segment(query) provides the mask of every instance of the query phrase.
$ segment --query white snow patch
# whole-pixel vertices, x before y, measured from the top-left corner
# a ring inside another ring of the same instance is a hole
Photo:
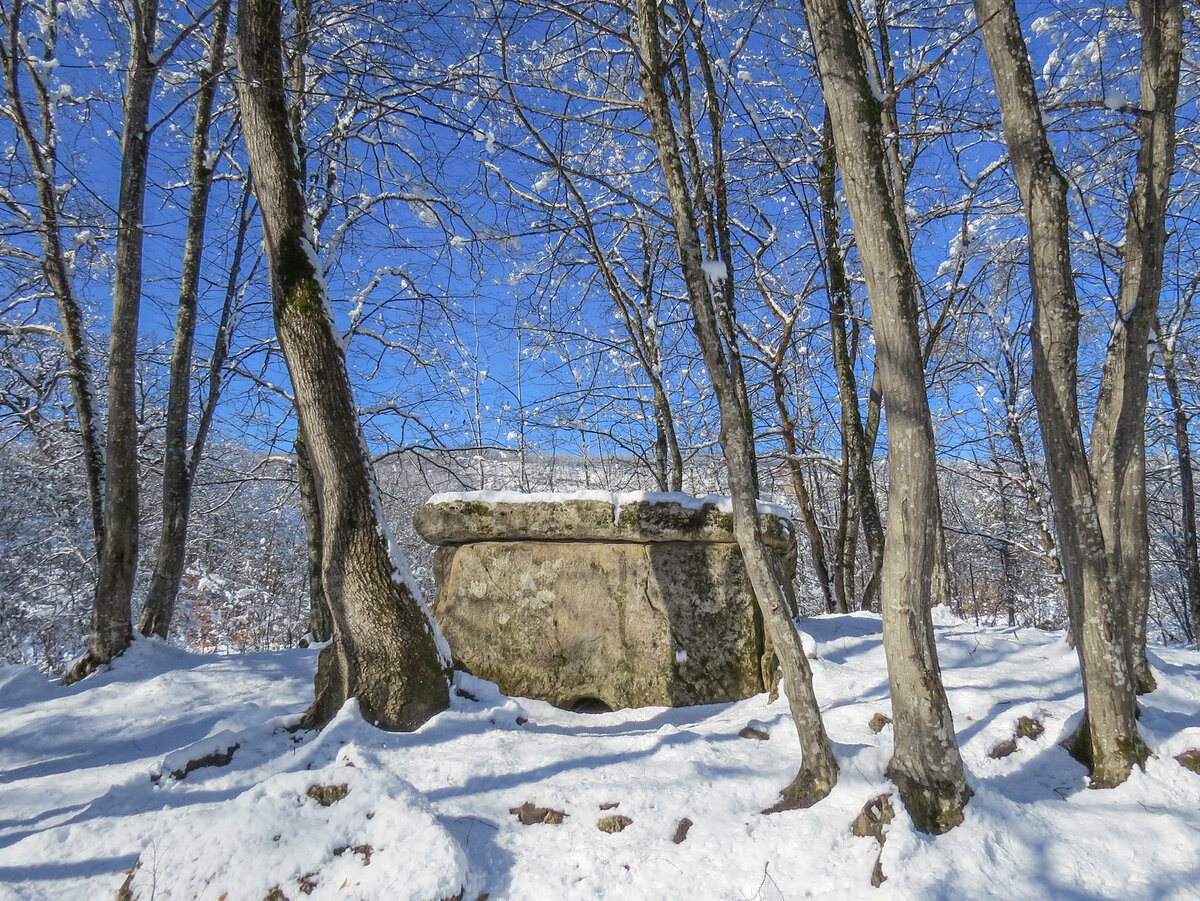
[[[701,267],[707,279],[714,284],[719,284],[728,279],[729,275],[727,266],[722,260],[706,260],[701,263]]]
[[[1115,88],[1108,91],[1105,96],[1103,101],[1106,108],[1113,111],[1121,111],[1129,109],[1131,104],[1127,96],[1120,90]]]
[[[1200,779],[1172,758],[1200,744],[1200,654],[1189,648],[1151,648],[1159,689],[1142,697],[1139,727],[1155,754],[1118,789],[1090,791],[1085,770],[1057,744],[1077,723],[1084,703],[1077,661],[1063,634],[977,625],[934,611],[939,660],[968,777],[974,792],[963,824],[938,838],[917,833],[900,804],[882,852],[883,886],[868,884],[879,845],[850,835],[849,824],[869,799],[896,789],[884,775],[893,746],[893,730],[870,731],[871,715],[891,712],[879,617],[865,613],[814,617],[803,622],[805,647],[815,650],[814,686],[841,771],[833,794],[810,809],[766,816],[759,813],[795,775],[802,758],[786,700],[759,695],[734,703],[578,715],[535,700],[505,697],[492,683],[457,673],[449,708],[412,733],[386,733],[368,726],[350,702],[321,734],[284,732],[312,700],[315,650],[221,657],[187,653],[140,639],[113,666],[68,689],[50,684],[27,668],[0,666],[0,804],[0,899],[113,898],[138,859],[132,887],[137,898],[261,900],[275,884],[288,897],[367,899],[491,898],[536,901],[683,898],[1004,899],[1119,898],[1194,899],[1200,846]],[[181,781],[148,778],[163,765],[234,738],[241,744],[228,765],[196,770]],[[987,756],[998,741],[1012,736],[1019,716],[1037,716],[1046,732],[1001,760]],[[526,802],[566,812],[564,824],[524,826],[508,811]],[[596,829],[602,805],[613,805],[633,823],[612,836]],[[345,786],[346,795],[325,808],[309,795],[310,786]],[[737,738],[747,723],[771,734],[768,743]],[[683,843],[672,842],[683,816],[694,822]]]
[[[262,899],[277,885],[286,896],[380,898],[420,901],[455,896],[466,882],[467,858],[458,843],[440,824],[420,792],[385,766],[360,767],[348,756],[317,769],[276,774],[228,800],[191,806],[156,835],[134,876],[131,888],[142,896],[163,899]],[[325,807],[308,794],[311,787],[346,787],[344,798]]]

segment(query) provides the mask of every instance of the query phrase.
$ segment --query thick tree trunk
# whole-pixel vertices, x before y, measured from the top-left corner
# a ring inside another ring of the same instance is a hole
[[[319,491],[323,535],[322,580],[333,619],[333,643],[322,652],[316,683],[316,698],[305,718],[310,726],[326,724],[348,698],[357,698],[364,717],[385,729],[413,730],[448,705],[449,652],[388,535],[345,364],[344,352],[334,322],[310,237],[284,86],[279,3],[274,0],[242,0],[238,20],[238,96],[249,160],[260,207],[271,278],[276,329],[292,381],[300,430],[305,439]]]
[[[875,10],[876,32],[880,59],[875,57],[870,29],[860,0],[853,0],[853,17],[863,58],[873,84],[879,85],[881,94],[891,97],[896,95],[895,66],[890,47],[888,3],[884,0],[879,0]],[[893,207],[905,250],[911,260],[912,239],[907,220],[907,174],[901,154],[901,128],[895,102],[879,103],[879,111],[886,155]],[[950,605],[952,590],[939,495],[937,507],[931,599],[933,605]],[[927,364],[938,328],[934,326],[927,331],[922,358],[923,364]],[[921,301],[922,315],[929,316],[928,304]],[[918,281],[915,287],[920,300],[921,287]],[[869,526],[864,525],[870,542]],[[864,596],[864,610],[868,600]]]
[[[740,373],[733,349],[726,344],[731,332],[728,323],[722,328],[714,294],[720,289],[710,284],[703,268],[704,258],[677,135],[666,88],[667,68],[663,59],[657,0],[641,0],[637,5],[637,25],[640,62],[639,80],[672,211],[675,236],[695,329],[720,408],[722,446],[727,466],[732,499],[735,536],[784,677],[789,704],[799,736],[803,756],[801,770],[784,793],[779,807],[807,807],[825,797],[837,781],[837,765],[821,719],[810,671],[791,613],[785,585],[773,568],[762,539],[757,509],[758,482],[749,410],[744,401],[744,385],[738,386]],[[716,194],[720,195],[720,165],[718,161]],[[732,277],[726,255],[726,283]]]
[[[162,526],[154,567],[138,628],[142,634],[167,638],[183,571],[192,485],[203,447],[201,440],[189,449],[188,428],[191,407],[192,357],[196,323],[198,290],[208,205],[213,173],[208,160],[208,135],[217,83],[223,64],[231,0],[220,0],[214,12],[208,51],[200,77],[190,153],[190,197],[171,361],[164,443],[162,503]],[[210,398],[214,404],[220,382],[210,385]]]
[[[919,336],[916,275],[896,211],[881,125],[879,101],[870,87],[851,12],[843,0],[805,0],[806,11],[871,305],[881,383],[888,421],[889,509],[881,588],[885,652],[888,664],[896,746],[888,770],[918,830],[942,833],[962,821],[964,807],[972,793],[967,784],[937,659],[930,608],[938,512],[935,451]]]
[[[1068,234],[1067,187],[1047,138],[1025,43],[1013,0],[974,0],[1001,110],[1004,130],[1029,229],[1031,281],[1034,296],[1033,387],[1046,455],[1064,576],[1080,586],[1079,592],[1068,591],[1068,599],[1083,606],[1071,611],[1079,638],[1077,646],[1085,690],[1086,719],[1075,746],[1078,754],[1090,761],[1094,786],[1103,787],[1123,783],[1134,764],[1143,764],[1148,751],[1137,730],[1135,694],[1122,635],[1127,631],[1119,613],[1113,568],[1119,561],[1108,554],[1083,441],[1077,393],[1078,307],[1072,270]]]
[[[1182,0],[1147,0],[1133,5],[1141,26],[1140,108],[1136,120],[1139,148],[1123,246],[1117,322],[1109,343],[1093,425],[1090,460],[1102,530],[1116,580],[1117,597],[1123,599],[1121,620],[1128,663],[1139,692],[1151,691],[1156,685],[1146,657],[1146,634],[1150,592],[1149,543],[1146,503],[1145,417],[1149,369],[1148,347],[1155,327],[1163,276],[1163,259],[1166,242],[1166,214],[1175,159],[1175,110],[1183,45]]]

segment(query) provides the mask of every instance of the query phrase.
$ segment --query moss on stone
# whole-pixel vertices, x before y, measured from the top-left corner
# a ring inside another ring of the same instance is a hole
[[[316,784],[310,786],[307,790],[306,795],[315,800],[320,806],[329,807],[346,797],[350,791],[347,783],[322,785]]]
[[[492,515],[492,506],[486,503],[474,501],[463,501],[458,504],[460,514],[468,516],[489,517]]]
[[[1034,740],[1040,737],[1044,732],[1044,726],[1041,721],[1036,718],[1027,716],[1023,716],[1019,718],[1017,725],[1017,736]]]
[[[624,815],[617,814],[601,818],[597,823],[597,828],[601,831],[611,834],[622,831],[628,826],[632,824],[633,820],[629,817]]]

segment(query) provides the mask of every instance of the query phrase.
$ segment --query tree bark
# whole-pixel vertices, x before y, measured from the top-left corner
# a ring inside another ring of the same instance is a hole
[[[310,235],[284,86],[279,3],[274,0],[243,0],[239,7],[237,42],[239,70],[237,88],[248,155],[261,213],[271,280],[275,325],[292,383],[300,431],[307,444],[319,493],[323,534],[322,581],[333,617],[333,641],[322,653],[316,680],[316,697],[305,718],[306,725],[320,726],[329,721],[347,699],[356,697],[364,717],[384,729],[413,730],[448,705],[449,651],[388,535],[337,332]]]
[[[130,51],[124,96],[114,284],[110,331],[108,376],[109,390],[105,452],[106,474],[103,508],[104,533],[87,653],[72,669],[71,678],[79,678],[124,652],[132,639],[131,603],[137,562],[139,513],[136,411],[136,364],[139,310],[142,284],[143,216],[149,149],[149,108],[159,63],[154,54],[159,11],[157,0],[133,0],[130,5]]]
[[[1092,430],[1090,466],[1095,484],[1100,522],[1123,610],[1119,612],[1128,664],[1139,693],[1153,690],[1156,684],[1145,655],[1150,588],[1149,547],[1146,501],[1145,417],[1150,362],[1148,348],[1157,320],[1166,242],[1166,216],[1175,157],[1175,112],[1183,45],[1182,0],[1144,0],[1133,5],[1141,27],[1140,107],[1136,121],[1139,144],[1134,181],[1127,214],[1116,321],[1106,357]]]
[[[1137,731],[1134,687],[1122,636],[1127,631],[1119,616],[1113,567],[1119,562],[1108,554],[1082,435],[1077,394],[1079,312],[1071,263],[1068,230],[1067,183],[1059,169],[1045,131],[1026,46],[1013,0],[975,0],[976,13],[999,101],[1004,131],[1028,226],[1030,273],[1034,304],[1033,345],[1033,389],[1046,455],[1064,578],[1081,586],[1067,597],[1081,607],[1071,611],[1079,639],[1077,645],[1084,685],[1086,719],[1075,743],[1076,754],[1089,762],[1094,787],[1114,786],[1124,781],[1135,763],[1141,765],[1149,752]]]
[[[143,634],[167,638],[184,566],[192,484],[204,446],[201,438],[189,450],[188,429],[191,406],[192,355],[195,333],[199,281],[209,198],[214,173],[208,161],[208,135],[217,83],[223,64],[231,0],[220,0],[213,14],[212,31],[197,96],[190,153],[190,180],[191,188],[170,369],[167,418],[165,423],[162,501],[162,528],[145,604],[137,628]],[[219,390],[219,381],[210,384],[210,400],[214,404]],[[225,320],[221,332],[229,325]]]
[[[1197,537],[1194,473],[1192,463],[1188,422],[1189,418],[1183,405],[1174,358],[1175,352],[1173,339],[1167,339],[1162,349],[1162,364],[1164,379],[1171,405],[1171,414],[1177,453],[1181,499],[1181,524],[1184,540],[1182,568],[1184,572],[1188,603],[1191,616],[1192,636],[1200,648],[1200,556]],[[1156,327],[1156,332],[1161,335],[1161,329]]]
[[[316,641],[325,642],[332,638],[333,630],[332,617],[322,581],[322,556],[323,534],[320,514],[318,489],[309,452],[302,435],[298,434],[295,445],[300,503],[306,529],[306,553],[308,568],[310,599],[310,631]]]
[[[888,423],[889,509],[881,585],[881,599],[896,747],[888,770],[918,830],[941,833],[962,822],[964,807],[972,793],[967,783],[937,660],[930,606],[937,526],[939,522],[935,451],[918,329],[917,282],[902,223],[898,220],[882,131],[880,103],[870,86],[851,11],[843,0],[806,0],[805,7],[851,216],[871,302],[879,370]]]
[[[764,547],[757,511],[758,482],[749,408],[744,402],[745,390],[734,351],[727,343],[732,334],[727,324],[721,327],[716,285],[711,285],[703,269],[704,257],[676,130],[666,86],[667,68],[663,57],[657,0],[639,0],[637,7],[637,38],[640,61],[639,80],[670,204],[675,235],[694,326],[719,405],[721,421],[721,443],[727,466],[733,507],[734,533],[784,677],[786,690],[802,750],[802,767],[793,781],[784,791],[778,808],[811,806],[829,793],[837,780],[837,766],[821,717],[812,685],[811,671],[790,611],[786,590]],[[721,204],[719,133],[714,136],[717,205]],[[724,246],[727,290],[732,290],[727,241]],[[726,231],[717,222],[716,232]]]
[[[850,295],[850,284],[846,274],[839,239],[842,224],[837,214],[836,191],[837,156],[828,109],[823,128],[822,157],[818,173],[823,225],[824,260],[827,274],[830,317],[831,351],[838,382],[842,440],[847,452],[850,483],[857,516],[862,523],[871,560],[871,569],[861,603],[862,609],[871,609],[878,597],[884,550],[884,532],[875,491],[865,433],[859,406],[857,385],[847,335],[846,318]]]

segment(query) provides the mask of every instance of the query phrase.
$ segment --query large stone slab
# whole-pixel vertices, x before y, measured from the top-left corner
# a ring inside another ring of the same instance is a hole
[[[435,555],[436,598],[434,612],[458,661],[474,674],[497,683],[505,693],[542,699],[567,708],[594,701],[612,708],[654,705],[677,706],[740,699],[762,691],[766,637],[723,504],[673,495],[535,496],[531,499],[480,492],[435,499],[418,513],[414,524],[425,539],[441,545]],[[795,549],[790,522],[770,513],[762,513],[762,525],[787,583],[794,571]]]

